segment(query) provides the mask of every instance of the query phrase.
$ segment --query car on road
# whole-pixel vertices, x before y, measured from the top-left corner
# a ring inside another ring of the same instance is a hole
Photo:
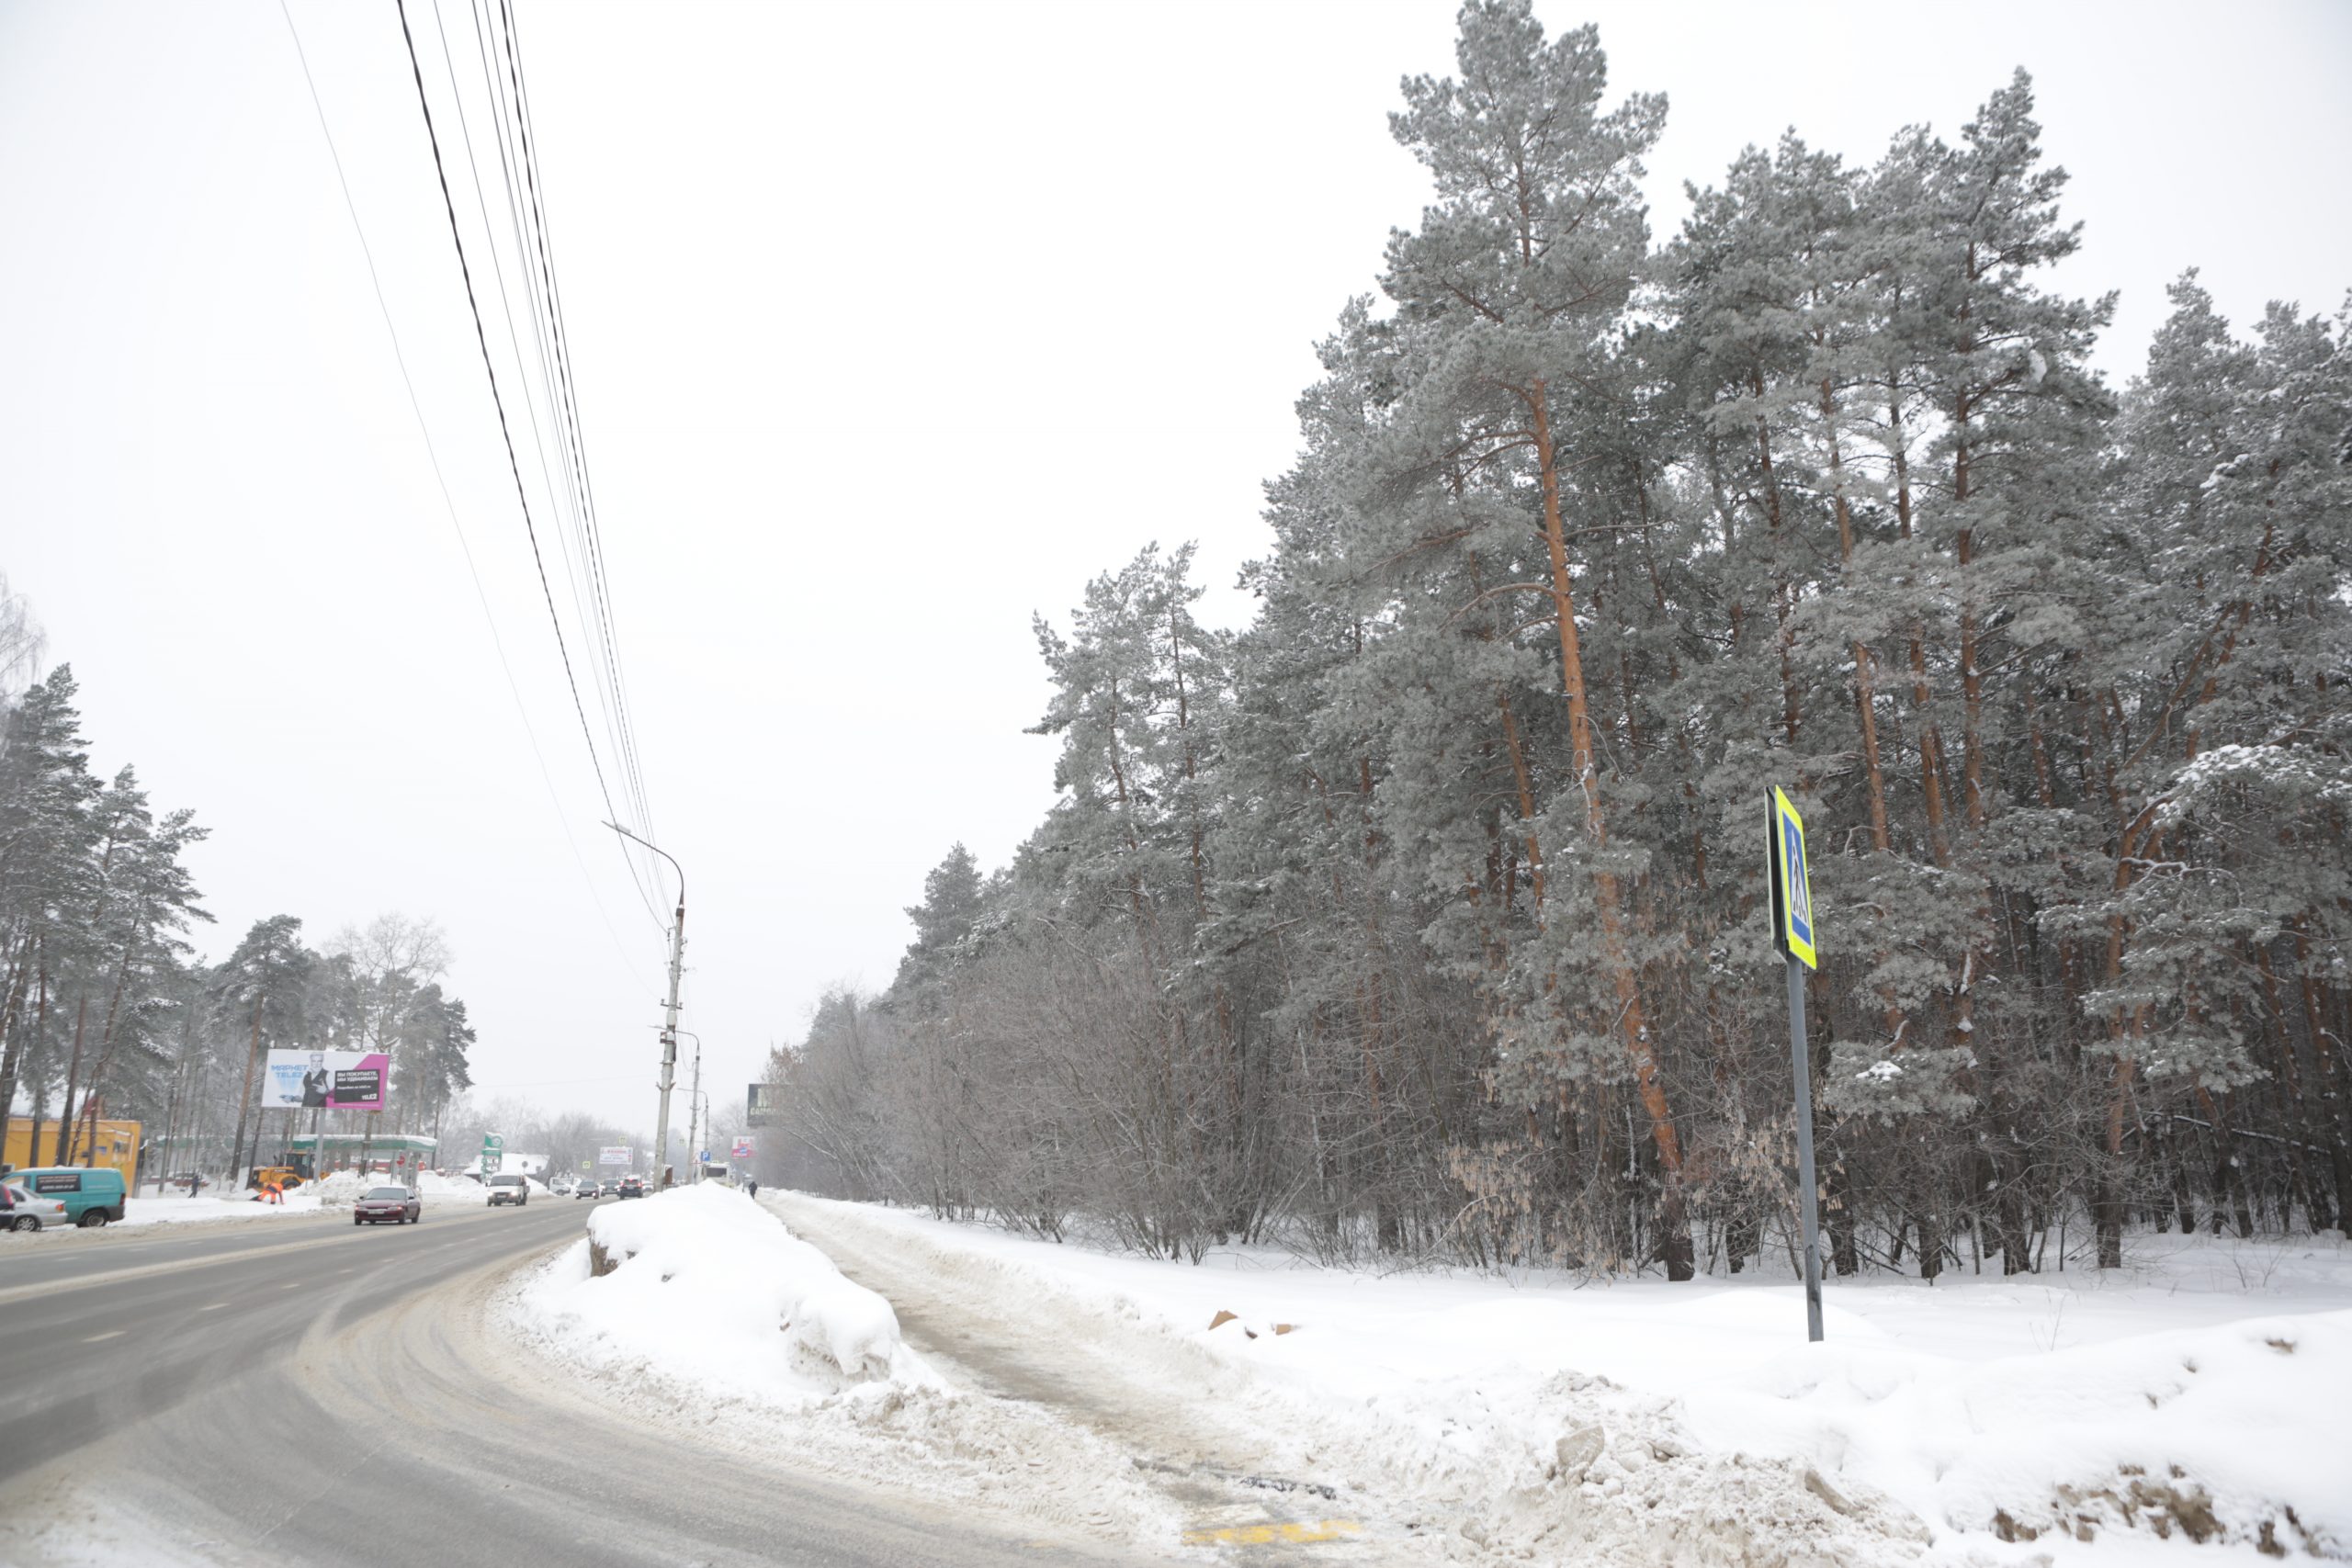
[[[11,1183],[0,1183],[0,1229],[30,1232],[51,1227],[63,1228],[70,1223],[66,1203],[61,1199],[36,1196]]]
[[[370,1188],[356,1201],[354,1214],[355,1224],[380,1224],[389,1221],[399,1224],[421,1223],[421,1196],[416,1192],[396,1184]]]
[[[526,1178],[519,1174],[506,1173],[492,1175],[488,1179],[489,1204],[493,1207],[507,1204],[521,1206],[527,1202],[527,1186]]]
[[[640,1178],[633,1175],[622,1178],[617,1185],[616,1196],[620,1198],[642,1198],[645,1194],[645,1185]]]
[[[58,1199],[64,1203],[73,1224],[90,1228],[125,1218],[127,1191],[122,1173],[107,1168],[51,1167],[24,1168],[8,1173],[8,1183],[34,1197]]]
[[[576,1201],[582,1199],[595,1199],[601,1196],[601,1189],[598,1183],[592,1181],[582,1181],[574,1188],[572,1195]]]

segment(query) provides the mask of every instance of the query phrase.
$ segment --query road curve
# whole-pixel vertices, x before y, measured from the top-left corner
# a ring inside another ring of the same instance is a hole
[[[432,1210],[423,1225],[370,1227],[293,1218],[167,1236],[0,1237],[0,1562],[28,1567],[119,1561],[199,1564],[423,1564],[432,1568],[647,1564],[971,1565],[1118,1562],[1091,1545],[809,1474],[775,1453],[625,1416],[508,1345],[486,1311],[493,1285],[514,1266],[579,1235],[584,1209],[547,1201],[519,1210]]]

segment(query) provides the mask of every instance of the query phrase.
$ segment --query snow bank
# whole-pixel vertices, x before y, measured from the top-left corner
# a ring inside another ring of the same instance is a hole
[[[922,1387],[936,1381],[901,1341],[895,1314],[887,1300],[843,1278],[822,1252],[796,1238],[744,1195],[705,1184],[598,1209],[590,1215],[588,1238],[566,1250],[526,1285],[516,1300],[526,1323],[556,1357],[603,1373],[642,1369],[733,1395],[748,1394],[787,1404],[870,1387]]]
[[[470,1179],[447,1178],[429,1169],[418,1174],[417,1190],[424,1203],[432,1207],[486,1206],[488,1200],[488,1188]]]
[[[2204,1564],[2352,1554],[2352,1448],[2340,1424],[2352,1401],[2352,1251],[2334,1240],[2267,1247],[2202,1239],[2161,1249],[2131,1277],[2043,1276],[1832,1283],[1826,1345],[1804,1343],[1801,1292],[1782,1282],[1589,1283],[1560,1276],[1425,1272],[1381,1278],[1311,1266],[1270,1250],[1227,1250],[1198,1269],[1036,1242],[896,1212],[792,1196],[778,1202],[849,1258],[862,1236],[920,1255],[940,1275],[988,1276],[993,1294],[1028,1302],[1046,1292],[1091,1313],[1105,1336],[1143,1326],[1208,1355],[1227,1373],[1216,1393],[1289,1438],[1294,1474],[1374,1495],[1420,1498],[1433,1525],[1460,1532],[1462,1555],[1730,1563],[2051,1562]]]
[[[119,1224],[139,1226],[217,1221],[258,1220],[297,1214],[317,1214],[321,1205],[314,1194],[298,1193],[275,1205],[241,1199],[166,1196],[127,1199],[124,1218]]]

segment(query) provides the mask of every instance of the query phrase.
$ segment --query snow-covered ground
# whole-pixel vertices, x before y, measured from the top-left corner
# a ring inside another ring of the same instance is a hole
[[[936,1380],[903,1343],[888,1302],[842,1277],[822,1252],[795,1238],[748,1199],[718,1186],[686,1188],[590,1212],[586,1235],[537,1276],[523,1299],[524,1311],[556,1355],[596,1371],[643,1365],[689,1383],[714,1384],[787,1405],[847,1392],[872,1398],[892,1389],[936,1386]]]
[[[1229,1250],[1193,1269],[1043,1243],[909,1213],[787,1196],[778,1205],[855,1272],[860,1253],[896,1254],[904,1279],[967,1277],[1029,1306],[1056,1297],[1114,1332],[1140,1325],[1246,1376],[1219,1383],[1219,1397],[1254,1399],[1261,1425],[1295,1434],[1280,1457],[1296,1474],[1373,1495],[1415,1495],[1465,1517],[1472,1540],[1502,1554],[1642,1551],[1607,1515],[1672,1540],[1660,1561],[1907,1561],[2077,1562],[2109,1564],[2270,1561],[2261,1549],[2352,1554],[2352,1444],[2341,1418],[2352,1403],[2352,1251],[2335,1240],[2259,1243],[2147,1237],[2123,1276],[1959,1277],[1931,1285],[1888,1277],[1829,1287],[1826,1344],[1805,1344],[1801,1292],[1790,1284],[1595,1282],[1557,1276],[1422,1272],[1382,1276],[1308,1266],[1276,1251]]]
[[[738,1430],[763,1426],[851,1471],[1083,1523],[1148,1547],[1317,1539],[1319,1514],[1348,1521],[1322,1551],[1369,1560],[1759,1564],[2223,1564],[2352,1554],[2352,1252],[2340,1242],[2144,1238],[2122,1275],[1951,1276],[1935,1285],[1887,1277],[1829,1286],[1826,1344],[1805,1344],[1801,1292],[1781,1282],[1590,1282],[1554,1274],[1366,1273],[1310,1266],[1274,1250],[1224,1250],[1197,1269],[1025,1239],[897,1211],[774,1193],[761,1204],[707,1187],[597,1211],[591,1232],[619,1267],[593,1278],[584,1240],[514,1291],[509,1308],[543,1348],[628,1400]],[[1237,1534],[1232,1499],[1276,1492],[1294,1506]]]
[[[243,1198],[194,1197],[167,1195],[130,1198],[125,1201],[125,1216],[119,1225],[152,1225],[216,1221],[255,1220],[319,1213],[322,1202],[315,1194],[303,1193],[288,1196],[280,1205],[257,1202]]]
[[[773,1214],[736,1190],[710,1183],[594,1209],[584,1238],[517,1278],[500,1303],[506,1324],[557,1365],[589,1380],[619,1404],[697,1428],[695,1441],[762,1450],[860,1482],[991,1506],[1042,1522],[1164,1543],[1177,1539],[1182,1519],[1136,1476],[1125,1454],[1050,1413],[965,1395],[905,1345],[889,1302],[843,1277],[823,1252],[793,1235]],[[609,1269],[598,1275],[592,1243]]]

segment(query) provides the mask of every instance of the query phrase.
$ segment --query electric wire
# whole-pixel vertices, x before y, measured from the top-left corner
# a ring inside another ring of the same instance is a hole
[[[500,265],[494,243],[494,230],[487,212],[484,188],[475,159],[463,99],[457,84],[454,64],[447,46],[446,32],[440,28],[439,6],[435,6],[436,28],[442,38],[443,50],[469,168],[473,175],[478,204],[486,234],[493,237],[491,252],[492,273],[498,288],[499,302],[507,324],[507,335],[520,373],[527,369],[516,334],[515,316],[506,288],[503,267]],[[530,421],[535,447],[539,457],[541,473],[551,502],[560,504],[561,498],[547,462],[545,435],[540,427],[537,401],[529,396],[528,376],[524,373],[525,408]],[[649,917],[659,930],[663,923],[646,888],[635,858],[624,851],[624,859]],[[539,348],[543,375],[547,375],[545,344],[535,333],[535,344]],[[538,319],[537,302],[535,296],[531,301],[535,327]],[[576,580],[573,583],[574,604],[578,607],[579,591]],[[609,707],[600,693],[600,706]],[[583,620],[587,619],[584,606],[581,606]],[[510,200],[510,219],[514,215]],[[611,721],[607,710],[608,732]]]
[[[641,986],[646,984],[612,922],[565,815],[544,753],[530,720],[464,530],[447,483],[396,326],[383,291],[379,275],[307,59],[307,53],[286,1],[280,0],[281,13],[287,24],[366,265],[411,406],[425,446],[428,461],[466,563],[520,722],[537,761],[555,816],[605,926],[632,978]]]
[[[607,811],[617,817],[579,691],[569,649],[549,584],[502,393],[499,388],[469,265],[467,259],[443,156],[434,122],[404,0],[395,0],[403,34],[454,246],[458,255],[481,355],[491,389],[535,562],[581,729]]]
[[[560,285],[551,255],[554,244],[542,197],[526,74],[520,58],[517,28],[510,0],[500,0],[527,190],[538,236],[543,282],[548,303],[550,328],[584,504],[582,512],[592,569],[592,585],[603,618],[605,648],[616,693],[622,743],[628,765],[635,776],[637,799],[650,832],[653,829],[650,795],[646,790],[633,722],[626,698],[625,662],[619,659],[617,631],[593,483],[587,463]]]
[[[470,4],[484,90],[489,102],[512,233],[526,287],[542,380],[563,449],[564,494],[578,551],[559,533],[582,625],[604,661],[589,660],[623,787],[650,833],[652,816],[618,651],[612,595],[587,465],[552,250],[528,135],[519,54],[509,21],[505,71],[492,69],[497,48],[486,28],[481,6]],[[440,31],[478,195],[485,191],[444,26]],[[646,862],[658,885],[663,879],[661,863],[649,855]]]
[[[545,383],[564,444],[565,472],[588,603],[581,604],[582,619],[604,653],[604,666],[596,671],[616,755],[621,759],[625,785],[649,834],[652,831],[650,801],[644,785],[610,610],[611,593],[594,514],[593,493],[575,401],[568,397],[569,353],[560,324],[560,298],[542,209],[525,190],[536,178],[529,167],[519,186],[514,172],[527,158],[519,99],[519,61],[509,70],[509,90],[503,90],[492,62],[496,47],[486,34],[480,6],[472,8],[482,78],[496,123],[500,165],[521,265],[531,287],[530,300]],[[649,861],[658,882],[662,867]],[[535,274],[531,262],[536,249],[538,265]]]

